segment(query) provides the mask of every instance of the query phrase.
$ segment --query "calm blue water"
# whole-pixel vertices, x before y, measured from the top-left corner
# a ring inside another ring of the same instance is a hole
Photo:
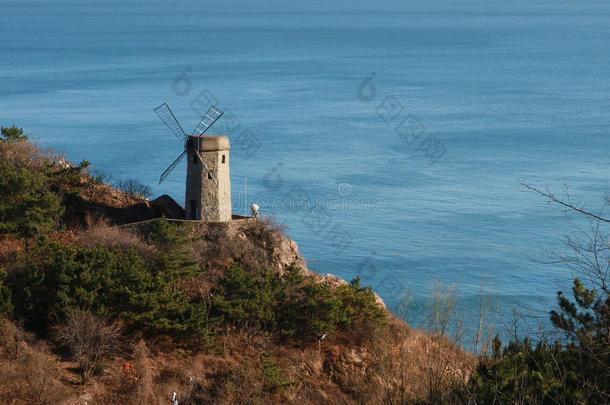
[[[499,324],[509,320],[513,307],[543,319],[557,291],[572,275],[560,266],[543,264],[547,250],[561,249],[560,239],[572,226],[572,218],[519,185],[521,180],[560,191],[564,181],[574,196],[591,208],[597,208],[610,178],[609,138],[610,104],[610,5],[606,2],[499,2],[489,1],[363,2],[188,2],[115,1],[84,5],[79,1],[0,1],[0,124],[18,124],[36,137],[40,144],[65,152],[71,160],[92,160],[95,169],[111,175],[114,181],[132,177],[152,186],[155,194],[169,193],[182,203],[185,167],[181,165],[165,183],[157,187],[158,176],[180,151],[181,146],[151,111],[166,100],[187,129],[196,126],[198,115],[191,106],[202,92],[214,95],[240,124],[236,130],[228,114],[215,129],[229,131],[233,144],[231,167],[235,207],[243,209],[245,178],[247,202],[256,201],[287,226],[314,270],[350,278],[359,273],[394,307],[405,290],[414,297],[413,321],[436,279],[455,285],[466,316],[475,311],[480,283],[493,296]],[[387,123],[378,113],[389,103],[447,150],[432,166],[424,153],[407,144],[395,131],[396,122]],[[312,216],[290,206],[296,189],[311,201],[328,201]],[[373,73],[376,96],[369,102],[358,96],[360,84]],[[237,145],[244,129],[256,141],[258,148]],[[341,232],[349,243],[341,251],[336,238],[328,235],[330,229]]]

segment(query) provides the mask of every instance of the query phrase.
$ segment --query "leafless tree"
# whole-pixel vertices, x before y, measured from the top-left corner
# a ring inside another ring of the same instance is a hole
[[[117,184],[116,183],[117,188],[137,198],[141,199],[145,199],[149,198],[152,194],[152,189],[148,186],[143,184],[137,180],[133,179],[120,180]]]
[[[553,203],[589,218],[589,229],[584,229],[577,227],[575,232],[565,237],[565,243],[571,253],[553,253],[552,255],[556,262],[564,264],[576,273],[586,278],[594,289],[607,295],[610,291],[609,281],[610,271],[610,245],[609,232],[605,225],[610,223],[610,218],[604,216],[604,210],[610,202],[610,196],[604,196],[602,206],[597,213],[582,207],[571,197],[567,187],[564,187],[564,197],[559,196],[549,190],[542,190],[526,183],[521,183],[524,187],[539,194],[548,199],[549,203]]]
[[[118,327],[109,323],[87,311],[76,311],[69,316],[65,324],[57,328],[56,333],[56,338],[58,342],[68,348],[81,369],[82,373],[83,383],[87,381],[90,376],[101,368],[105,359],[116,350],[120,334],[120,331]]]

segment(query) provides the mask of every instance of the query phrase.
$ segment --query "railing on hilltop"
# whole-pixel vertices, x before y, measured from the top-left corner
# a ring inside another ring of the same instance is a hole
[[[199,220],[180,219],[160,217],[146,220],[117,225],[114,227],[121,228],[119,227],[137,226],[158,221],[163,220],[170,222],[182,223],[203,224],[207,225],[212,224],[229,224],[235,222],[247,221],[253,219],[252,217],[248,217],[239,215],[233,215],[232,221],[226,222],[207,222]]]

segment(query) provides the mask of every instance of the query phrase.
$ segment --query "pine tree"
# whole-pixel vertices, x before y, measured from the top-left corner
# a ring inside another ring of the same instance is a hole
[[[11,293],[9,289],[6,285],[6,279],[7,275],[4,269],[0,268],[0,317],[8,315],[12,310]]]
[[[10,127],[0,127],[0,133],[2,140],[7,141],[16,141],[27,140],[27,136],[24,132],[22,128],[19,128],[14,125]]]

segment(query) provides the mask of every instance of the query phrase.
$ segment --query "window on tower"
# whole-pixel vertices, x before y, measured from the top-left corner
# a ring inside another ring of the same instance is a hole
[[[194,154],[192,156],[192,163],[195,165],[197,165],[197,156],[198,155]]]
[[[225,162],[225,155],[222,155],[222,164],[226,163]]]
[[[207,173],[208,179],[212,180],[213,178],[211,172],[209,172]]]

